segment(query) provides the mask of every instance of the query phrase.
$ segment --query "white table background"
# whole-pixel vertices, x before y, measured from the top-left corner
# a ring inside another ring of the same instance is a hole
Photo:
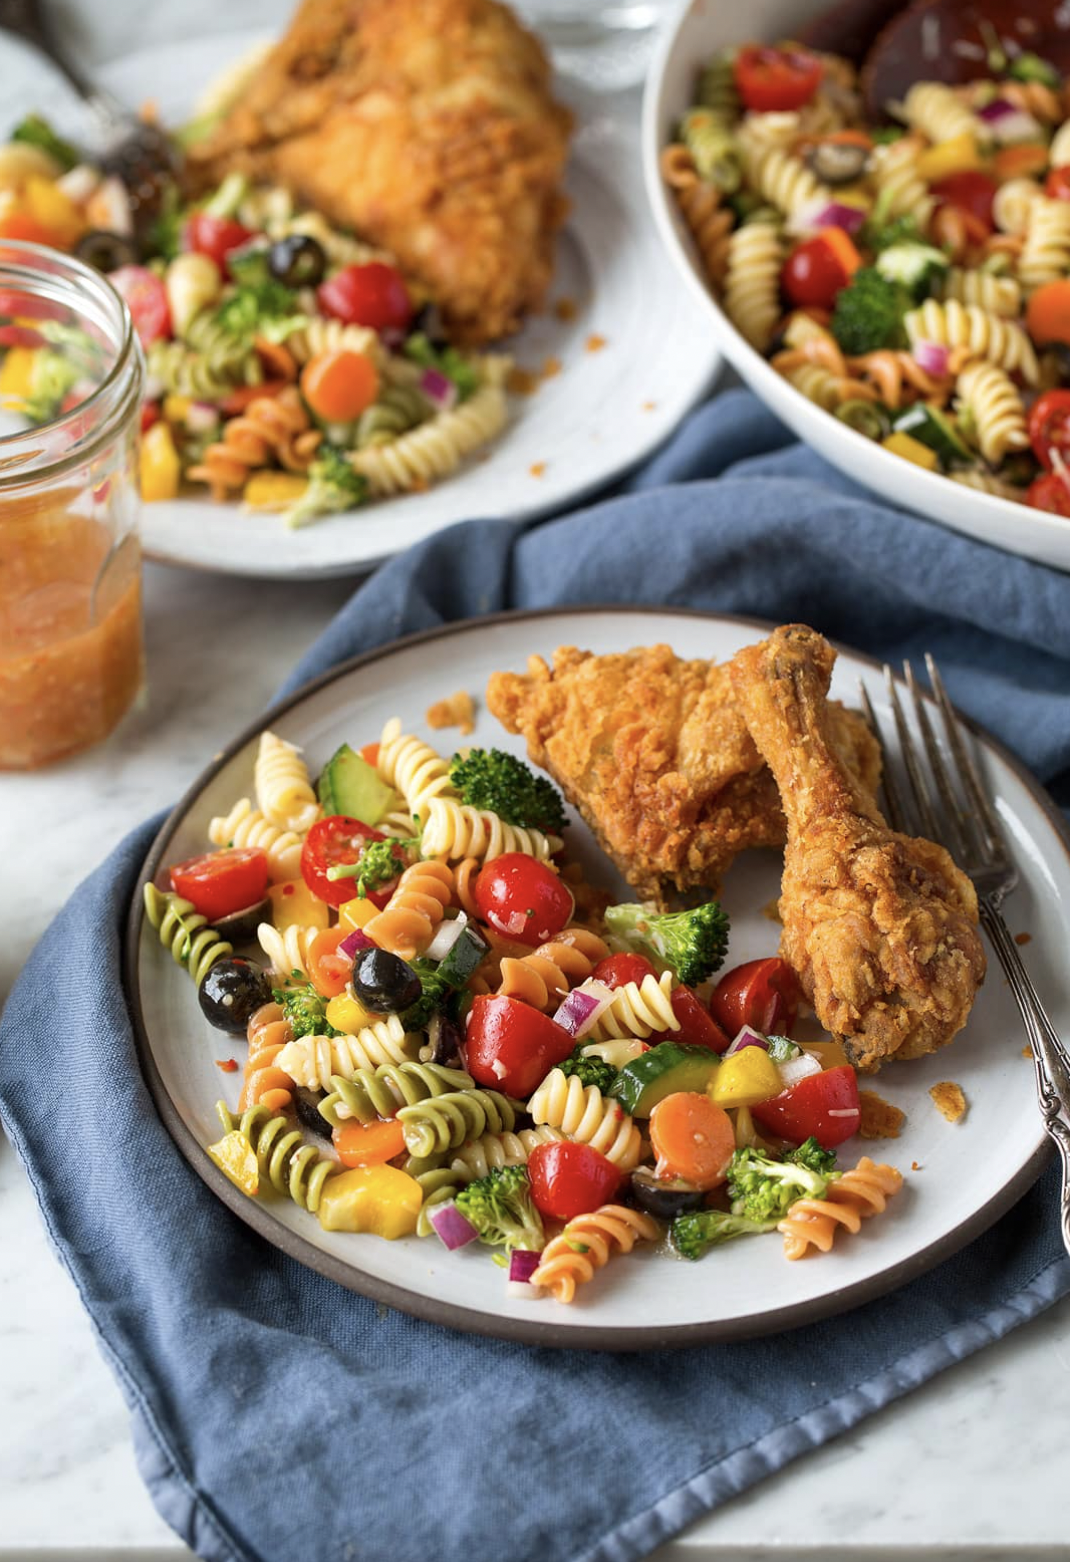
[[[910,1557],[952,1562],[1062,1562],[1070,1555],[1066,1437],[1070,1419],[1070,1305],[1067,1301],[727,1506],[657,1554],[656,1562],[882,1562]],[[136,821],[176,800],[211,755],[268,702],[278,683],[347,597],[353,583],[260,584],[147,566],[145,579],[148,697],[108,745],[36,776],[0,776],[0,843],[4,865],[0,898],[0,1001],[47,923],[82,878]],[[70,1282],[49,1249],[28,1182],[8,1142],[0,1141],[0,1562],[177,1562],[190,1555],[156,1514],[137,1476],[124,1406]],[[99,0],[93,5],[55,5],[74,50],[88,64],[168,40],[282,24],[289,0],[234,0],[225,8],[199,0],[142,7],[133,0]]]

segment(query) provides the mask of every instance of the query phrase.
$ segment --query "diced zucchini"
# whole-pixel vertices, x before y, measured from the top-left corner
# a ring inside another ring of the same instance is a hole
[[[928,244],[907,241],[892,245],[879,254],[874,263],[877,270],[888,281],[899,283],[908,289],[916,300],[928,296],[934,278],[946,272],[950,262],[944,252]]]
[[[319,778],[318,787],[319,799],[326,815],[344,815],[357,819],[372,829],[386,815],[394,801],[394,790],[367,761],[347,744],[343,744],[328,761]]]
[[[453,988],[460,988],[465,985],[489,951],[489,943],[474,925],[467,924],[437,968],[437,974]]]
[[[654,1106],[668,1095],[678,1092],[705,1092],[719,1065],[718,1055],[706,1048],[686,1043],[662,1042],[621,1069],[609,1092],[611,1096],[619,1100],[633,1117],[648,1117]]]
[[[958,462],[970,462],[975,458],[952,419],[944,412],[923,402],[918,402],[899,413],[893,421],[893,433],[902,433],[933,451],[943,465],[949,465]]]

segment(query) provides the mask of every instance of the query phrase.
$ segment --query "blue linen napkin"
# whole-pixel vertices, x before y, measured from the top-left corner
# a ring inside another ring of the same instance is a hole
[[[0,1025],[0,1116],[29,1173],[53,1244],[75,1281],[130,1407],[139,1466],[159,1511],[193,1550],[211,1562],[289,1562],[302,1555],[394,1562],[431,1555],[443,1562],[627,1562],[645,1555],[689,1522],[1050,1305],[1070,1288],[1056,1225],[1054,1168],[987,1234],[939,1268],[851,1315],[753,1343],[631,1355],[554,1351],[465,1336],[375,1305],[287,1259],[229,1213],[184,1162],[156,1115],[139,1071],[120,984],[120,947],[127,902],[159,819],[138,828],[82,886],[43,939],[16,986]],[[800,446],[747,394],[736,391],[699,410],[623,496],[531,531],[488,521],[455,527],[383,567],[338,616],[286,687],[400,634],[486,611],[591,602],[675,604],[805,622],[875,655],[894,659],[934,648],[953,694],[1070,802],[1070,578],[878,505]],[[64,1036],[64,1067],[55,1068],[55,1035]]]

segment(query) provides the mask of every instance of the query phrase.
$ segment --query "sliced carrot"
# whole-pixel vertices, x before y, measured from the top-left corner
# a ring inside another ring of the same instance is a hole
[[[1047,168],[1049,160],[1048,147],[1039,143],[1023,143],[1002,148],[992,157],[991,170],[995,177],[1002,182],[1016,177],[1040,175]]]
[[[367,744],[360,749],[360,755],[368,764],[374,767],[378,767],[379,754],[380,746],[378,742],[372,742]]]
[[[849,278],[862,266],[861,255],[849,236],[843,229],[835,226],[830,226],[819,230],[817,237],[822,238],[831,250]]]
[[[337,926],[321,930],[312,941],[308,956],[308,972],[313,985],[321,996],[331,998],[343,992],[352,972],[352,961],[337,954],[338,947],[352,929]]]
[[[677,1092],[666,1097],[653,1108],[650,1118],[651,1143],[657,1157],[658,1176],[679,1176],[701,1188],[712,1188],[723,1182],[728,1163],[735,1149],[735,1135],[732,1123],[726,1111],[712,1102],[706,1094],[695,1092]]]
[[[339,1158],[344,1165],[350,1168],[383,1164],[405,1151],[404,1131],[401,1124],[394,1118],[364,1124],[356,1120],[345,1121],[334,1129],[332,1137]]]
[[[854,145],[869,149],[873,147],[872,137],[867,132],[857,129],[844,129],[820,136],[820,142],[845,145]]]
[[[1038,347],[1053,342],[1070,343],[1070,280],[1061,279],[1040,285],[1031,295],[1026,306],[1026,329]]]
[[[349,422],[356,418],[374,402],[378,394],[379,384],[377,371],[371,359],[362,353],[340,348],[320,352],[306,364],[301,374],[301,390],[310,409],[318,416],[329,422]]]
[[[246,385],[235,388],[219,399],[218,406],[225,416],[236,416],[244,413],[253,401],[263,397],[274,398],[286,387],[288,382],[282,379],[266,381],[258,385]]]

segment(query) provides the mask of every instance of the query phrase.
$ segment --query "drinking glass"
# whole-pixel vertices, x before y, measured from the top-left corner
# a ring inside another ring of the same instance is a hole
[[[578,0],[521,0],[516,9],[539,34],[551,52],[558,68],[596,90],[613,91],[636,85],[644,75],[658,29],[673,12],[679,0]]]

